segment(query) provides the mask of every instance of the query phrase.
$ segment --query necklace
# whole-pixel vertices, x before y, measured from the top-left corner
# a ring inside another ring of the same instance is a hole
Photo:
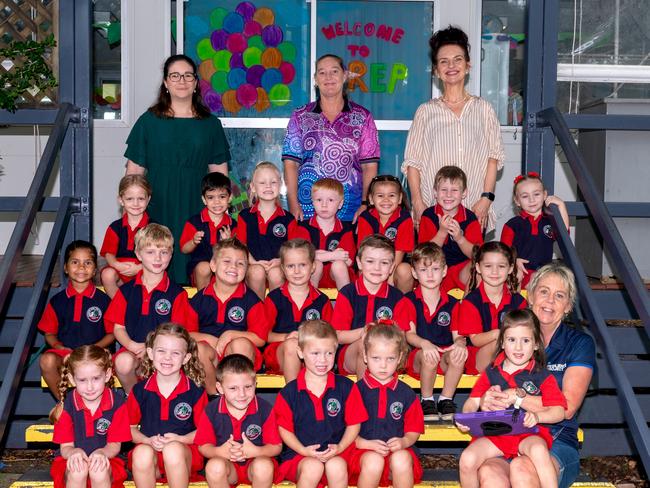
[[[467,93],[465,93],[465,95],[462,99],[455,101],[451,101],[445,98],[444,96],[440,98],[444,101],[442,102],[444,102],[449,105],[457,105],[461,103],[466,102],[470,97],[471,96]]]

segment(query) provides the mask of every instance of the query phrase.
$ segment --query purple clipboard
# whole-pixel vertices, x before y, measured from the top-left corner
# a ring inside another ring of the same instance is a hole
[[[496,435],[505,435],[531,433],[538,433],[537,426],[530,428],[524,426],[523,423],[525,415],[525,411],[521,411],[517,419],[513,421],[513,409],[508,410],[494,411],[486,411],[470,413],[457,413],[454,417],[454,421],[470,428],[470,434],[474,437],[478,437]]]

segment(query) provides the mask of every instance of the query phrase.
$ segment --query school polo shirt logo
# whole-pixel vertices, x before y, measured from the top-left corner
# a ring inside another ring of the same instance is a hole
[[[160,315],[168,315],[171,311],[172,306],[170,301],[166,299],[162,298],[162,299],[157,300],[155,304],[155,311]]]
[[[339,243],[339,241],[335,239],[332,239],[329,244],[328,247],[328,251],[333,251],[338,247]]]
[[[334,398],[331,398],[327,400],[326,407],[327,412],[330,417],[334,417],[338,415],[338,414],[341,410],[341,405],[338,399]]]
[[[86,318],[91,322],[95,323],[102,319],[102,312],[100,308],[96,306],[92,306],[87,310],[86,314]]]
[[[392,241],[395,240],[395,239],[397,235],[397,229],[394,227],[389,227],[385,232],[385,237],[386,237]]]
[[[235,323],[239,323],[243,321],[245,317],[245,313],[243,309],[243,308],[236,306],[229,309],[228,316],[231,321]]]
[[[376,315],[376,319],[379,320],[387,320],[392,319],[393,315],[393,312],[391,308],[387,306],[382,306],[377,310]]]
[[[548,224],[543,227],[543,233],[547,238],[552,239],[553,239],[554,235],[552,227],[550,224]]]
[[[99,435],[106,435],[106,434],[111,423],[108,419],[102,417],[96,421],[95,428],[96,433]]]
[[[280,238],[286,236],[287,232],[287,230],[284,224],[280,223],[274,225],[272,231],[274,236]]]
[[[522,387],[527,393],[531,395],[535,395],[539,394],[539,388],[531,381],[525,381],[522,385]]]
[[[449,312],[443,311],[438,314],[437,324],[442,327],[446,327],[450,325],[451,319]]]
[[[192,408],[189,404],[185,402],[181,402],[175,406],[174,411],[174,415],[178,420],[185,421],[191,417],[192,413]]]
[[[394,402],[390,405],[389,409],[391,416],[394,420],[398,420],[402,418],[403,408],[404,408],[403,403],[399,402]]]
[[[246,428],[245,433],[246,437],[250,440],[252,441],[256,439],[260,436],[262,432],[262,428],[259,425],[255,424],[251,424]]]
[[[306,320],[317,320],[321,318],[320,312],[316,309],[310,309],[305,313]]]

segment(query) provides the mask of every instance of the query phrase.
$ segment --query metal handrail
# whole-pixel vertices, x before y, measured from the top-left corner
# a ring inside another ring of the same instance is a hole
[[[62,103],[59,107],[52,132],[48,139],[46,146],[31,184],[26,196],[25,205],[20,213],[5,252],[5,256],[0,266],[0,310],[3,309],[16,272],[18,257],[22,254],[39,206],[41,205],[45,190],[57,156],[60,150],[69,125],[77,116],[75,107],[68,103]]]

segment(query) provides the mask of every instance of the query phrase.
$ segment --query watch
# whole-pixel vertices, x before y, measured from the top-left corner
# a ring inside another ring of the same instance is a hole
[[[486,198],[492,202],[495,200],[495,194],[492,192],[482,192],[480,196]]]
[[[514,408],[518,410],[521,406],[524,400],[527,395],[526,391],[522,388],[517,388],[515,389],[515,393],[516,399],[515,397]]]

